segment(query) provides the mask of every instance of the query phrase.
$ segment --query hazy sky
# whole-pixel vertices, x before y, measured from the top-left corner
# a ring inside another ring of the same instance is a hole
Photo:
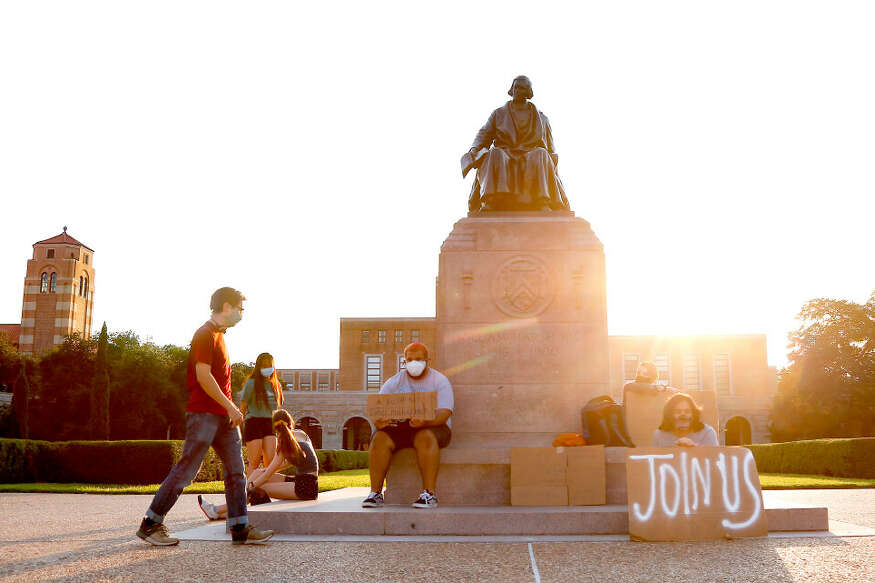
[[[505,102],[512,77],[526,73],[534,82],[534,103],[551,119],[563,181],[575,214],[590,221],[606,250],[610,334],[766,333],[771,364],[784,363],[786,337],[803,302],[819,296],[864,301],[875,286],[872,255],[875,206],[875,4],[868,2],[696,2],[440,2],[423,7],[412,2],[6,2],[0,5],[0,214],[0,322],[20,322],[23,278],[33,242],[58,234],[62,227],[95,251],[95,330],[105,319],[111,330],[132,330],[159,343],[187,344],[195,328],[207,318],[209,293],[223,284],[240,288],[248,297],[244,321],[226,337],[233,361],[252,361],[260,350],[273,352],[280,367],[336,367],[340,316],[433,316],[438,253],[454,222],[464,216],[472,175],[462,181],[458,161],[491,111]]]

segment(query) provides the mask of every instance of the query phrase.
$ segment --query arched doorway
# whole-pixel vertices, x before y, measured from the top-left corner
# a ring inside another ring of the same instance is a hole
[[[751,430],[749,422],[743,417],[737,416],[729,419],[726,424],[725,429],[725,446],[751,444]]]
[[[322,426],[318,419],[308,416],[297,419],[296,428],[304,431],[310,438],[314,449],[322,449]]]
[[[368,449],[371,435],[371,427],[368,421],[361,417],[353,417],[344,422],[343,429],[342,445],[343,449],[364,451]]]

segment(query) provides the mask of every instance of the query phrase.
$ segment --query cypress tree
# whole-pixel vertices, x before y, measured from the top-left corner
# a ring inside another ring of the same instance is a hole
[[[110,423],[109,412],[110,390],[107,359],[108,339],[107,326],[104,321],[99,337],[92,385],[91,402],[91,428],[92,438],[96,440],[110,440]]]

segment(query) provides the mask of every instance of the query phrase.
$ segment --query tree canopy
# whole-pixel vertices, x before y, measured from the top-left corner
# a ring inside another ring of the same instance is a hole
[[[772,410],[770,430],[773,441],[835,437],[873,436],[875,429],[875,291],[865,304],[858,304],[850,301],[820,298],[812,300],[804,305],[798,316],[801,326],[789,335],[790,344],[789,365],[780,372],[777,393]]]

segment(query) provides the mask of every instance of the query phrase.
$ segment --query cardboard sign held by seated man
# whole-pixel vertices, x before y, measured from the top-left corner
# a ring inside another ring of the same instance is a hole
[[[412,418],[425,419],[434,419],[437,404],[437,392],[405,393],[367,395],[367,416],[372,419],[407,420]]]

